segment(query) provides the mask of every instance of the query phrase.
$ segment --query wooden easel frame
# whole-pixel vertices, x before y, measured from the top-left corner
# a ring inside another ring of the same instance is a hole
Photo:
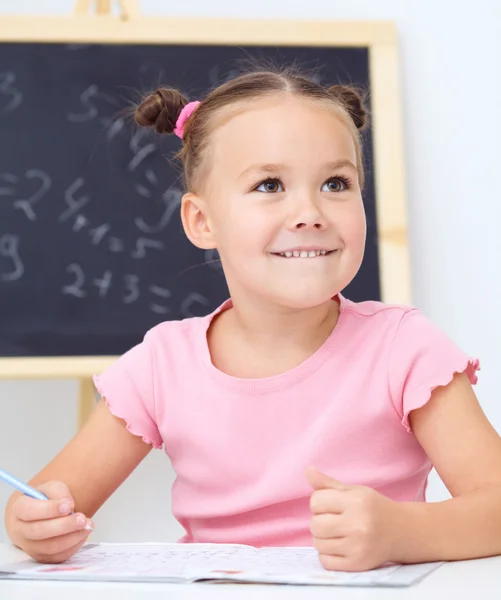
[[[200,44],[365,47],[369,49],[373,138],[381,291],[382,301],[409,304],[411,299],[410,267],[406,218],[405,181],[397,39],[394,24],[386,22],[204,19],[149,17],[141,16],[136,0],[118,0],[119,15],[112,14],[112,0],[77,0],[73,15],[54,17],[3,16],[0,42],[168,44]],[[16,358],[0,358],[0,379],[53,378],[76,378],[80,380],[79,427],[85,422],[94,404],[92,374],[103,370],[118,357],[94,357]]]

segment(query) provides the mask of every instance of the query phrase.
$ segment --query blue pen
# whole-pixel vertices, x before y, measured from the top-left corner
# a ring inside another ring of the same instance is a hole
[[[0,480],[1,480],[9,484],[22,493],[33,498],[40,500],[48,500],[47,496],[17,479],[13,476],[6,472],[0,469]]]

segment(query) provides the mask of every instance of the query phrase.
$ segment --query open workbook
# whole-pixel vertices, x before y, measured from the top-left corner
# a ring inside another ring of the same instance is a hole
[[[188,583],[203,581],[218,582],[225,581],[288,584],[368,586],[408,586],[418,581],[439,567],[442,563],[429,563],[417,565],[392,565],[361,573],[335,572],[325,570],[320,563],[315,549],[310,547],[255,548],[250,546],[225,544],[178,544],[148,543],[112,544],[108,543],[92,544],[88,543],[70,559],[60,564],[41,564],[30,559],[19,562],[0,566],[0,579],[29,579],[74,580]]]

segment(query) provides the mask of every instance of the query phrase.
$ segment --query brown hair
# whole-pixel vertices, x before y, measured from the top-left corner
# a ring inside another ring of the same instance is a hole
[[[287,93],[313,100],[335,109],[338,115],[349,128],[352,134],[356,150],[360,187],[363,188],[364,178],[361,132],[367,124],[367,112],[364,105],[363,92],[352,86],[336,85],[326,88],[304,75],[289,69],[283,69],[276,72],[269,70],[260,70],[243,74],[213,89],[199,105],[185,123],[182,148],[178,155],[183,164],[185,183],[189,191],[196,191],[200,186],[200,176],[211,133],[216,125],[216,115],[231,106],[269,96]],[[182,109],[189,101],[180,91],[170,88],[160,88],[145,97],[135,110],[135,121],[142,126],[153,127],[159,133],[173,134],[178,116]]]

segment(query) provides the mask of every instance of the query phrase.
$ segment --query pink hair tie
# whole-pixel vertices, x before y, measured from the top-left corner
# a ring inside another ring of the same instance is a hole
[[[181,111],[176,122],[176,125],[174,129],[174,134],[183,140],[184,126],[187,120],[198,106],[200,103],[200,101],[192,101],[185,105]]]

